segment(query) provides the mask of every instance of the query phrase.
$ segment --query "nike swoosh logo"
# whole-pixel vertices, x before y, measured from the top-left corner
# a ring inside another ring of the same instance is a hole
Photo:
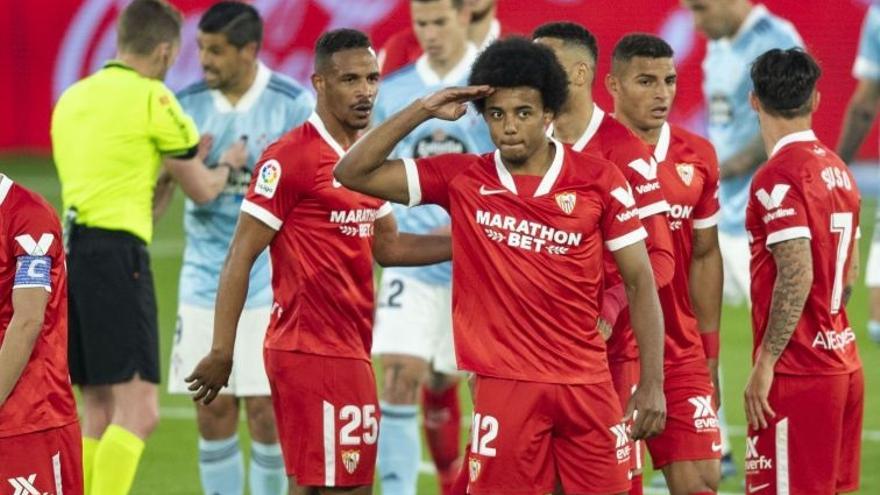
[[[749,493],[753,493],[764,489],[769,487],[771,483],[764,483],[766,484],[756,485],[749,485],[748,489]]]
[[[714,441],[711,445],[711,448],[713,452],[721,452],[722,448],[722,445],[720,444],[716,444]]]
[[[490,195],[500,194],[502,193],[509,192],[505,189],[486,189],[485,185],[482,185],[479,190],[480,194],[485,196]]]
[[[342,184],[334,178],[333,180],[332,178],[332,184],[333,188],[338,188],[342,187]]]

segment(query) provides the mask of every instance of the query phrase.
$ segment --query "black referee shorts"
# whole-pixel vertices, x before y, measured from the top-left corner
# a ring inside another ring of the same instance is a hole
[[[137,374],[141,379],[158,384],[160,380],[157,311],[153,278],[150,266],[149,254],[143,241],[127,232],[91,228],[75,225],[70,231],[68,259],[69,317],[69,363],[72,383],[82,385],[108,385],[128,382]]]

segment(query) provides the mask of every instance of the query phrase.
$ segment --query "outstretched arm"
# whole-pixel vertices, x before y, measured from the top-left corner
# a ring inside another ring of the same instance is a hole
[[[799,238],[777,243],[769,247],[772,253],[777,269],[777,274],[771,298],[769,316],[765,333],[755,359],[755,363],[746,386],[745,401],[747,419],[754,429],[768,427],[767,417],[774,417],[775,413],[769,405],[768,398],[774,375],[774,366],[787,346],[801,316],[813,281],[813,269],[810,239]]]
[[[276,231],[249,214],[242,212],[240,216],[220,277],[215,308],[213,341],[211,351],[185,380],[190,383],[189,390],[195,393],[193,400],[209,404],[227,383],[231,370],[238,323],[247,295],[251,269],[256,259],[266,248],[274,237]]]
[[[465,114],[467,107],[467,102],[487,95],[492,91],[487,86],[474,87],[447,88],[415,101],[363,136],[346,154],[335,167],[334,174],[337,180],[349,189],[373,196],[402,204],[408,204],[410,199],[403,160],[388,160],[387,158],[396,145],[419,125],[431,118],[440,118],[446,120],[456,120]]]
[[[450,260],[452,255],[451,246],[451,237],[447,235],[418,235],[398,232],[396,220],[392,213],[376,220],[374,224],[374,236],[372,252],[377,263],[384,267],[393,266],[414,266],[434,264]]]
[[[0,410],[20,378],[22,373],[30,358],[35,344],[43,325],[45,312],[49,299],[50,293],[44,289],[39,287],[16,289],[12,291],[13,314],[10,322],[5,331],[5,335],[0,348]]]
[[[612,252],[624,282],[629,303],[632,326],[638,343],[641,368],[638,388],[631,398],[627,408],[627,417],[637,411],[632,435],[635,440],[659,434],[665,427],[666,410],[663,386],[663,318],[650,263],[644,242],[639,242]]]
[[[718,370],[720,318],[721,314],[723,279],[723,266],[716,227],[693,230],[693,250],[689,274],[690,297],[705,350],[710,373],[715,389],[716,408],[720,406],[720,383]]]

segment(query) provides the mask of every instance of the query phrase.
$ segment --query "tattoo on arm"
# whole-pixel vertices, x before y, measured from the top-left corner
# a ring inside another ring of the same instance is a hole
[[[773,290],[768,324],[761,346],[774,357],[779,357],[787,345],[802,315],[803,308],[813,282],[812,256],[809,239],[794,239],[776,244],[770,247],[778,270]]]

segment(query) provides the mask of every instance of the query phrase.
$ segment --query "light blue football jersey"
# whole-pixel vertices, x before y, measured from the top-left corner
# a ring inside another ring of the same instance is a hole
[[[775,48],[785,49],[804,44],[792,23],[770,13],[763,5],[756,5],[751,11],[738,32],[733,38],[709,41],[703,65],[704,78],[703,90],[709,113],[708,135],[717,152],[719,162],[723,162],[734,155],[761,133],[757,116],[750,106],[748,98],[752,88],[750,73],[752,62],[766,51]],[[721,211],[720,230],[733,235],[745,235],[745,212],[748,198],[751,175],[721,181],[719,193]]]
[[[880,80],[880,6],[876,5],[872,5],[867,12],[862,26],[857,57],[853,67],[853,76],[858,79],[863,80]]]
[[[313,111],[314,101],[310,93],[290,78],[274,72],[260,62],[254,83],[233,108],[228,101],[218,90],[211,90],[202,82],[184,89],[177,96],[185,112],[195,120],[200,133],[214,135],[212,150],[206,160],[207,166],[216,166],[221,154],[236,140],[245,134],[248,138],[248,165],[240,171],[233,172],[223,192],[212,202],[200,206],[188,198],[185,205],[184,226],[186,240],[180,282],[179,297],[180,303],[200,307],[214,307],[220,274],[234,231],[243,198],[246,193],[255,164],[266,147],[287,132],[303,123]],[[246,307],[251,308],[272,306],[272,296],[268,252],[263,252],[256,261],[252,269]]]
[[[472,107],[466,115],[454,122],[432,119],[420,125],[396,146],[392,154],[392,158],[419,158],[448,153],[485,153],[494,150],[488,128],[481,116]],[[387,76],[380,85],[379,93],[374,111],[374,124],[377,125],[415,100],[445,87],[466,85],[471,66],[477,55],[477,50],[471,44],[466,55],[458,65],[442,79],[429,67],[425,54],[415,62]],[[434,205],[426,205],[410,208],[394,204],[394,211],[400,231],[418,234],[426,234],[449,225],[450,219],[444,208]],[[417,279],[433,285],[449,285],[451,278],[451,263],[445,263],[423,267],[390,268],[385,271],[385,276],[396,273]]]

